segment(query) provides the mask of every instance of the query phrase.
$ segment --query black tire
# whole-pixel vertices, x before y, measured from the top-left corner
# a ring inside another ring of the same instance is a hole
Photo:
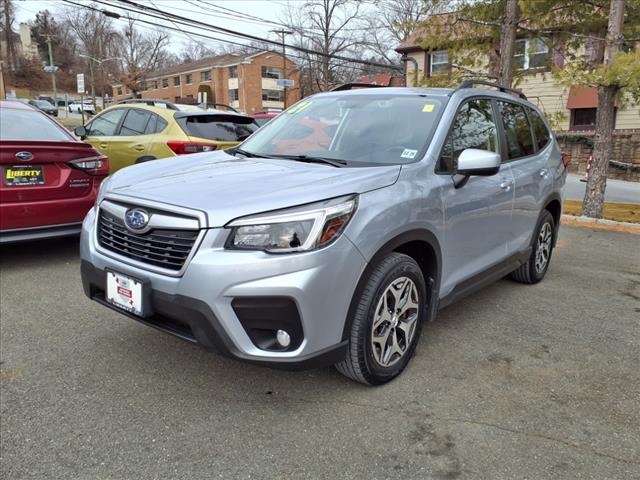
[[[531,254],[528,260],[516,270],[511,273],[511,278],[518,282],[526,284],[534,284],[540,282],[544,277],[548,269],[551,259],[556,232],[554,219],[549,211],[544,210],[540,218],[536,227],[531,246],[532,247]],[[536,262],[538,251],[538,240],[543,230],[550,228],[551,235],[547,258],[544,268],[540,269],[536,268]]]
[[[409,256],[394,252],[385,257],[371,272],[359,297],[352,300],[357,303],[353,312],[347,357],[335,365],[336,369],[344,375],[356,381],[369,385],[378,385],[388,382],[401,373],[412,357],[427,315],[427,290],[422,271],[416,262]],[[408,345],[404,344],[405,350],[392,366],[384,366],[376,359],[372,342],[374,318],[382,296],[394,283],[399,281],[404,276],[412,281],[417,295],[417,317],[413,335]]]

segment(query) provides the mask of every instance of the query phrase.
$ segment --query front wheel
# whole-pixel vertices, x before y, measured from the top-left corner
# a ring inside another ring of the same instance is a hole
[[[425,281],[421,270],[417,263],[409,256],[394,252],[385,257],[370,273],[362,290],[355,294],[360,296],[354,299],[357,304],[351,318],[351,327],[347,357],[335,366],[338,371],[349,378],[368,385],[378,385],[389,381],[399,375],[406,366],[414,352],[426,314],[427,292]]]
[[[548,269],[550,263],[554,243],[555,229],[555,223],[553,217],[549,211],[545,210],[542,215],[536,227],[535,234],[532,244],[532,251],[528,260],[511,274],[512,279],[524,284],[534,284],[540,282],[544,277]]]

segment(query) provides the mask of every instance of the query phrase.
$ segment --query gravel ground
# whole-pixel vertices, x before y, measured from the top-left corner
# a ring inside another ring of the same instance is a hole
[[[424,331],[415,358],[402,376],[384,387],[368,388],[349,381],[330,368],[303,372],[276,371],[226,359],[156,331],[89,301],[81,292],[77,243],[74,239],[2,247],[0,285],[1,469],[5,479],[198,479],[202,478],[505,479],[640,479],[640,235],[565,227],[545,282],[529,287],[503,280],[445,310]]]

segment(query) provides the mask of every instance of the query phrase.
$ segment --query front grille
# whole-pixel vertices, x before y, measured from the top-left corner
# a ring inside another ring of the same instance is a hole
[[[155,229],[143,234],[134,234],[125,227],[123,221],[105,210],[101,209],[99,217],[97,235],[99,244],[104,248],[118,254],[140,262],[174,271],[181,270],[190,254],[198,235],[198,230]]]

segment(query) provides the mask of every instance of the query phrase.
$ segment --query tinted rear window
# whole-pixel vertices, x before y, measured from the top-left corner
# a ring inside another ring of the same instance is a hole
[[[40,141],[70,141],[74,139],[54,122],[40,112],[14,109],[10,108],[3,108],[0,112],[0,140],[17,140]],[[30,126],[25,129],[25,125]]]
[[[534,149],[530,126],[524,110],[522,106],[511,103],[499,101],[507,143],[508,153],[508,159],[514,159],[527,156],[534,153]]]
[[[539,114],[532,109],[528,109],[529,113],[529,117],[531,121],[536,139],[536,142],[538,149],[542,149],[548,142],[550,138],[550,133]]]
[[[197,115],[179,118],[178,122],[187,135],[212,140],[235,142],[241,141],[256,130],[257,126],[253,123],[253,119],[249,118],[211,115]]]

